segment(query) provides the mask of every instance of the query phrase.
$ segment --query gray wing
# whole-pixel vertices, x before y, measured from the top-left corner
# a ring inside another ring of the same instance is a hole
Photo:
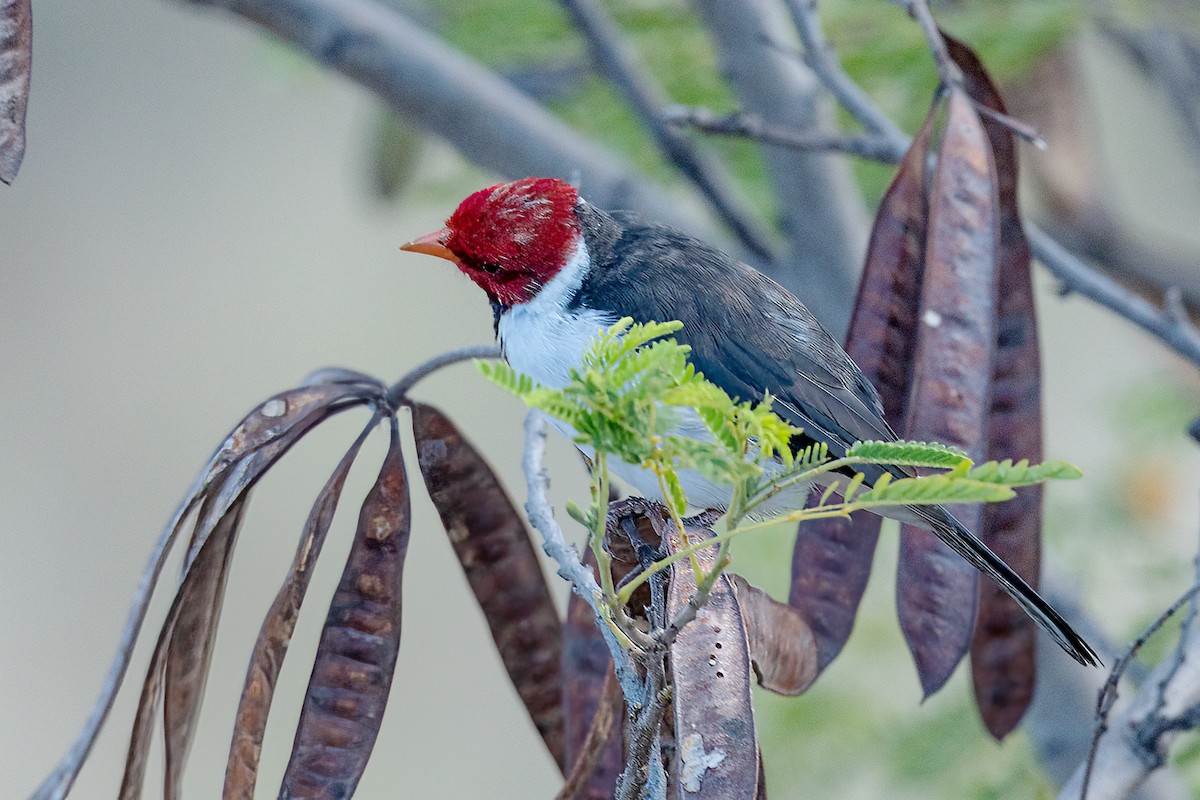
[[[884,418],[878,393],[854,363],[799,300],[763,274],[686,235],[667,228],[642,224],[634,217],[615,214],[616,229],[590,238],[594,262],[601,265],[582,287],[576,302],[629,315],[640,322],[676,319],[684,324],[676,339],[692,347],[691,359],[698,370],[736,399],[758,401],[769,391],[781,416],[806,431],[806,438],[825,443],[835,458],[859,440],[893,440],[897,437]]]

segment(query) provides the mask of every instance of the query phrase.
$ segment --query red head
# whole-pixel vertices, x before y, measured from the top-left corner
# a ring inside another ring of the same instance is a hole
[[[402,249],[438,256],[452,261],[495,301],[508,305],[526,302],[565,265],[577,243],[579,228],[574,208],[579,196],[572,186],[556,179],[531,177],[481,190],[467,197],[448,219],[445,228],[407,243]]]

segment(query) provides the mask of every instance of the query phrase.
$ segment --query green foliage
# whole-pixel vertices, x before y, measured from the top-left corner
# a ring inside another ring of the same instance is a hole
[[[960,473],[951,472],[926,477],[889,480],[890,476],[886,474],[876,482],[875,486],[859,495],[853,503],[863,506],[892,505],[938,505],[942,504],[998,502],[1010,499],[1014,496],[1013,489],[998,483],[990,483],[962,477]]]
[[[876,463],[886,463],[890,465],[935,468],[954,468],[965,464],[969,467],[972,463],[965,453],[955,448],[937,443],[867,441],[857,443],[847,451],[847,456],[857,458]]]

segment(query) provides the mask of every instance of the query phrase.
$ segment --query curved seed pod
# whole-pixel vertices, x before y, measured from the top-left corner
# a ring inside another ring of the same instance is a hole
[[[391,443],[376,483],[363,503],[357,533],[338,587],[331,602],[306,695],[289,762],[280,788],[280,798],[315,800],[351,797],[365,768],[381,724],[396,663],[401,631],[401,585],[410,532],[409,495],[395,417],[390,420]]]
[[[159,634],[140,696],[119,795],[120,800],[135,800],[141,796],[147,759],[160,693],[172,649],[176,660],[173,702],[178,706],[166,722],[171,728],[167,735],[172,748],[163,796],[174,797],[192,731],[192,724],[206,676],[211,643],[204,629],[211,635],[215,630],[216,603],[219,599],[219,587],[223,585],[229,557],[242,517],[246,497],[244,492],[226,506],[207,498],[196,523],[193,540],[202,540],[189,564]],[[176,624],[186,614],[190,632],[199,636],[199,641],[175,640]],[[183,672],[190,672],[195,677],[189,682]]]
[[[482,611],[508,674],[548,749],[563,770],[571,766],[564,761],[561,668],[563,630],[524,522],[489,465],[443,413],[430,405],[414,404],[412,411],[418,461],[427,488]]]
[[[365,381],[353,386],[311,385],[281,393],[260,404],[233,428],[207,462],[165,527],[144,570],[115,655],[94,708],[68,752],[32,796],[30,800],[63,800],[69,791],[111,709],[126,672],[160,571],[189,514],[212,495],[214,507],[229,509],[271,465],[311,429],[334,413],[369,401],[380,405],[386,398],[386,386]],[[182,576],[181,584],[211,530],[202,526],[194,532]],[[153,693],[143,687],[142,701],[156,704],[160,676],[155,676]],[[168,614],[158,641],[164,649],[174,619]],[[144,744],[135,736],[136,748],[148,747],[150,722],[145,723]],[[145,712],[149,721],[153,719],[153,708]]]
[[[817,646],[813,634],[797,610],[772,598],[764,591],[751,585],[742,576],[730,573],[729,577],[735,589],[747,635],[752,663],[760,685],[770,691],[787,696],[800,695],[811,685],[819,673]]]
[[[587,751],[589,733],[602,701],[607,678],[612,672],[611,659],[590,607],[572,591],[568,603],[566,619],[563,630],[562,665],[562,707],[564,731],[564,762],[573,766]],[[624,731],[623,716],[618,716],[611,728],[602,754],[577,797],[589,800],[611,800],[617,780],[624,766]],[[584,556],[584,564],[595,571],[595,562],[590,550]]]
[[[25,150],[25,121],[30,82],[32,49],[31,0],[0,0],[0,181],[10,185],[17,175]]]
[[[172,628],[163,668],[164,676],[165,800],[176,800],[181,794],[184,767],[194,738],[196,723],[206,685],[233,548],[244,516],[245,504],[243,496],[213,529],[208,548],[213,557],[196,561],[179,591],[180,611]]]
[[[999,224],[997,332],[998,338],[986,458],[992,460],[1028,458],[1035,463],[1042,461],[1041,375],[1037,325],[1032,283],[1030,250],[1021,225],[1017,195],[1018,161],[1014,135],[999,122],[984,116],[983,123],[996,162]],[[1036,625],[1011,598],[990,581],[981,581],[977,627],[970,650],[975,697],[986,728],[999,740],[1014,729],[1032,701],[1036,675]],[[1020,488],[1014,501],[984,507],[981,539],[1036,589],[1040,570],[1041,485]],[[1007,113],[1001,95],[976,55],[964,44],[946,36],[949,53],[963,71],[966,88],[974,100],[1001,113]]]
[[[923,268],[928,204],[926,181],[928,150],[935,117],[933,108],[905,156],[877,212],[845,348],[879,392],[887,420],[903,421],[910,382]],[[876,515],[859,513],[847,520],[833,518],[800,524],[794,549],[789,604],[800,611],[816,640],[821,670],[838,655],[850,634],[869,576],[881,520]]]
[[[951,89],[932,193],[919,331],[914,363],[915,390],[909,404],[905,430],[906,438],[941,442],[961,448],[978,460],[986,437],[996,339],[995,319],[997,226],[996,178],[987,137],[969,98],[959,89]],[[978,572],[929,532],[908,525],[902,526],[897,602],[900,623],[927,696],[943,685],[966,651],[972,635],[977,597]],[[967,526],[978,530],[978,510],[953,510]]]
[[[672,777],[684,797],[705,800],[709,798],[756,798],[759,772],[758,752],[751,694],[751,670],[750,649],[739,601],[730,576],[721,575],[707,603],[697,611],[694,621],[682,628],[671,645],[669,654],[677,750]],[[667,604],[667,619],[675,619],[687,606],[697,590],[692,569],[686,558],[671,565]],[[697,552],[697,558],[705,569],[713,569],[715,547]],[[663,538],[672,552],[682,547],[679,533],[673,526]],[[711,531],[689,526],[687,533],[691,542],[712,536]]]
[[[318,496],[307,519],[291,568],[264,619],[251,656],[235,720],[222,797],[226,800],[253,800],[263,739],[276,684],[315,565],[320,554],[351,467],[368,435],[379,421],[379,416],[375,415],[342,459]]]

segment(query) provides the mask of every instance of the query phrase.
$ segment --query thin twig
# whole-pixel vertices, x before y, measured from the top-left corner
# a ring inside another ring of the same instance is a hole
[[[817,10],[816,0],[785,0],[803,47],[803,60],[840,104],[868,131],[881,136],[893,143],[894,160],[899,161],[907,147],[907,137],[846,72],[824,33]]]
[[[1082,261],[1030,221],[1024,220],[1024,226],[1034,255],[1061,283],[1065,290],[1079,294],[1107,308],[1151,334],[1194,365],[1200,367],[1200,332],[1187,316],[1175,313],[1168,307],[1160,308]]]
[[[483,359],[496,359],[501,357],[499,346],[493,345],[476,345],[459,348],[442,353],[413,368],[388,389],[387,396],[389,403],[394,407],[402,404],[408,392],[420,381],[434,372],[443,368],[466,360]]]
[[[1062,796],[1077,796],[1082,800],[1086,800],[1099,755],[1101,740],[1110,727],[1109,716],[1118,696],[1118,684],[1126,669],[1147,642],[1176,612],[1200,593],[1200,583],[1194,583],[1147,627],[1115,663],[1098,695],[1096,709],[1096,723],[1088,755],[1078,779],[1079,788],[1077,794],[1072,788],[1077,781],[1072,780],[1063,791]],[[1137,726],[1149,720],[1156,720],[1166,704],[1167,686],[1176,679],[1186,659],[1180,657],[1160,666],[1158,673],[1139,693],[1150,707],[1138,713],[1127,715],[1129,724]],[[1159,740],[1155,738],[1153,742],[1137,742],[1147,748],[1137,758],[1148,768],[1152,765],[1145,764],[1144,753],[1150,753],[1147,743],[1156,748]],[[1180,647],[1185,649],[1197,643],[1181,641]]]
[[[699,148],[676,128],[668,124],[662,112],[668,101],[667,92],[640,66],[637,56],[605,9],[593,0],[560,0],[589,46],[596,65],[635,111],[668,159],[701,191],[721,218],[747,248],[758,257],[769,261],[772,257],[769,234],[740,197],[736,184],[716,160]]]
[[[945,41],[926,0],[890,0],[895,4],[905,9],[918,23],[925,37],[929,48],[934,58],[941,82],[947,86],[961,86],[963,79],[961,70],[951,57],[947,48]]]
[[[686,125],[708,134],[728,136],[747,136],[761,143],[797,149],[843,153],[886,163],[894,163],[894,143],[890,140],[877,134],[844,134],[819,131],[799,131],[766,122],[761,116],[748,112],[741,112],[722,115],[704,107],[684,106],[673,106],[663,111],[666,118],[673,125]]]

